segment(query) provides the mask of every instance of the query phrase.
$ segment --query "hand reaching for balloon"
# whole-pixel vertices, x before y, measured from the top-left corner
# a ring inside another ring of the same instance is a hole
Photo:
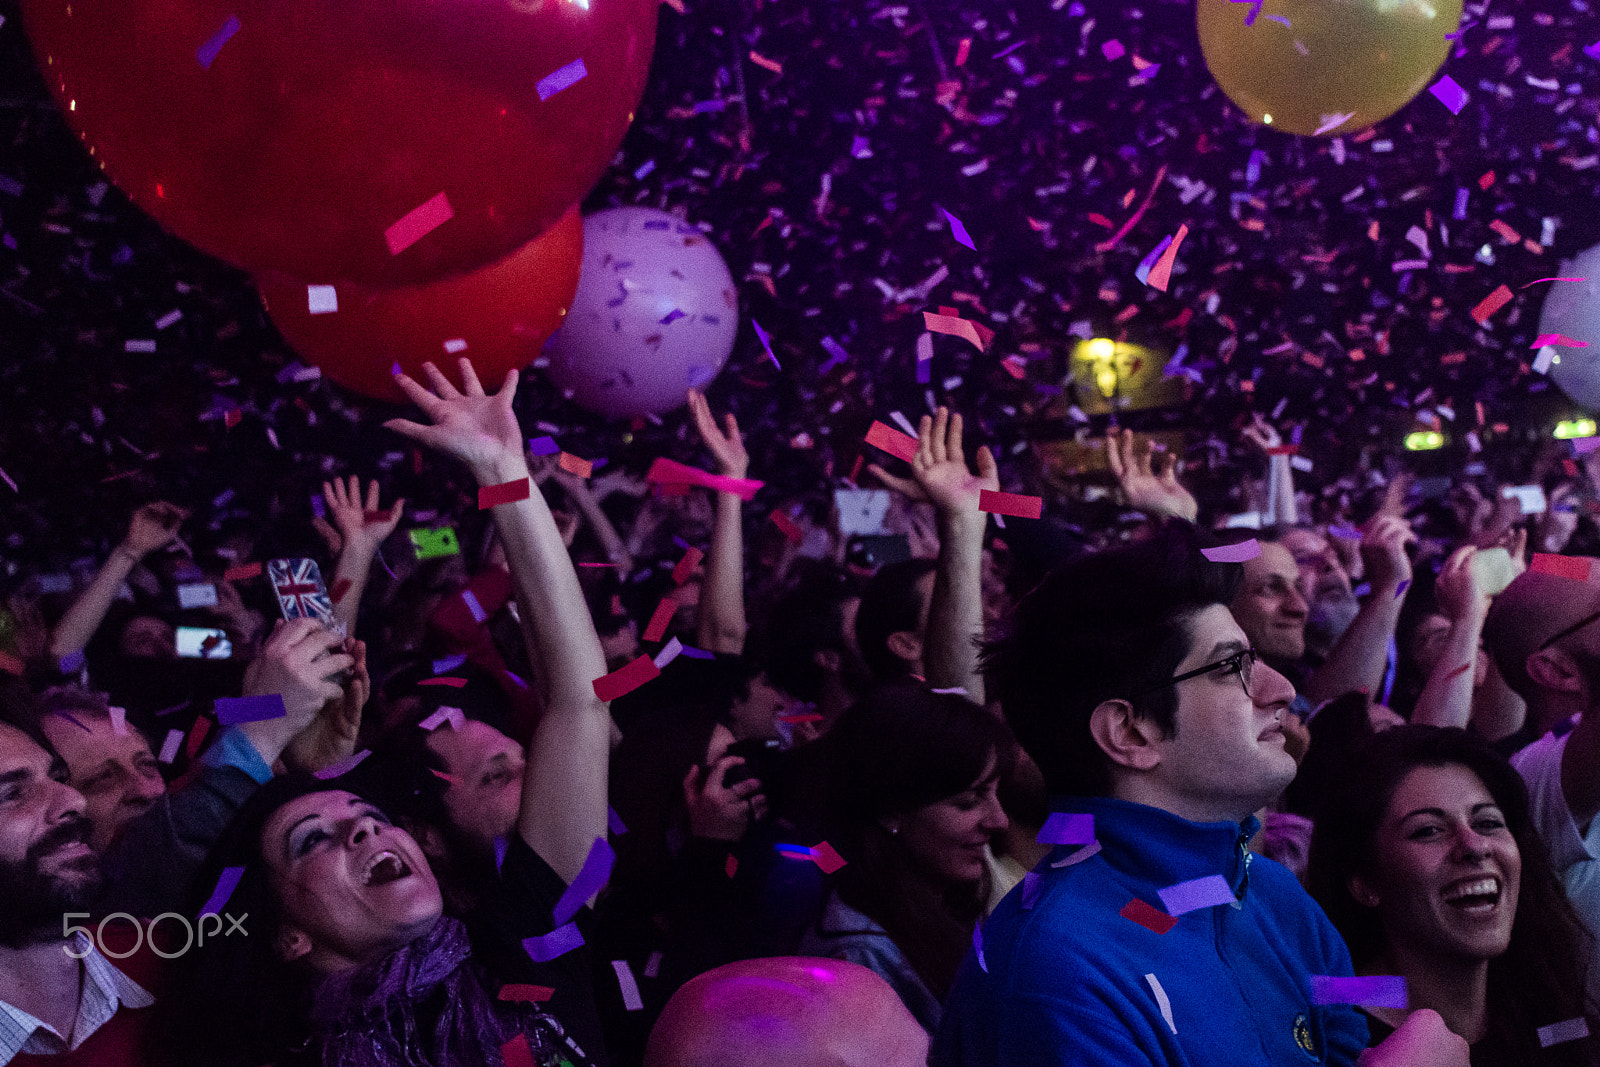
[[[718,428],[715,418],[703,393],[692,389],[687,392],[689,408],[702,441],[713,455],[722,476],[738,479],[746,478],[749,466],[749,455],[744,446],[735,416],[730,413],[724,415],[724,430]]]
[[[423,365],[431,386],[431,392],[403,373],[395,377],[396,385],[431,419],[431,426],[404,419],[390,419],[384,426],[462,462],[470,469],[481,485],[498,484],[528,476],[521,431],[512,407],[519,376],[515,369],[509,371],[499,392],[486,395],[468,358],[458,361],[464,388],[459,392],[432,362]]]
[[[1113,430],[1107,437],[1107,457],[1112,472],[1119,482],[1129,506],[1156,517],[1173,517],[1194,523],[1198,516],[1198,502],[1178,481],[1176,475],[1177,456],[1170,453],[1165,455],[1157,468],[1153,460],[1153,449],[1149,441],[1137,441],[1132,430],[1123,430],[1120,434]]]

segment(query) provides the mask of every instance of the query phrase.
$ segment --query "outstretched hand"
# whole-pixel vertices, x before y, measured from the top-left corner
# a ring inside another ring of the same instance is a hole
[[[1242,438],[1257,447],[1264,453],[1282,446],[1282,437],[1278,430],[1269,423],[1258,411],[1253,416],[1253,422],[1241,431]]]
[[[1194,496],[1178,482],[1176,475],[1177,456],[1171,453],[1165,454],[1158,465],[1154,462],[1152,445],[1148,439],[1139,442],[1131,430],[1123,430],[1120,434],[1114,431],[1107,436],[1107,456],[1112,473],[1117,479],[1129,506],[1155,517],[1173,517],[1193,522],[1198,518],[1198,504]]]
[[[999,491],[998,467],[990,449],[984,445],[976,451],[976,475],[968,468],[962,447],[963,418],[941,406],[933,417],[923,416],[919,424],[918,449],[912,461],[913,478],[927,500],[933,503],[943,517],[962,515],[982,518],[979,501],[982,490]]]
[[[131,519],[123,544],[134,555],[142,557],[167,545],[177,538],[180,524],[189,517],[189,512],[165,501],[157,501],[145,505],[136,510]]]
[[[431,426],[404,419],[390,419],[385,427],[465,463],[482,484],[493,484],[527,476],[521,431],[512,407],[518,381],[517,370],[509,370],[499,393],[485,394],[469,359],[463,357],[458,363],[464,389],[458,390],[432,362],[423,364],[431,389],[424,387],[403,373],[395,377],[396,385],[431,419]]]
[[[369,481],[364,502],[359,478],[353,475],[348,478],[348,486],[337,479],[323,483],[323,495],[331,521],[324,519],[314,520],[317,530],[337,555],[345,545],[366,546],[375,551],[395,530],[403,514],[405,499],[399,499],[386,511],[380,510],[379,486],[376,480]]]
[[[729,412],[723,416],[724,429],[719,429],[715,418],[703,393],[692,389],[687,392],[688,405],[701,439],[715,459],[721,476],[739,479],[745,478],[749,468],[749,455],[744,446],[735,416]]]

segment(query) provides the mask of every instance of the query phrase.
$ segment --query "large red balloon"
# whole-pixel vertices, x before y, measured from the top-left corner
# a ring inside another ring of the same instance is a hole
[[[45,77],[70,122],[113,181],[175,234],[252,272],[270,269],[328,283],[415,284],[475,269],[511,254],[552,225],[591,188],[615,154],[642,93],[653,48],[657,0],[389,0],[22,0],[23,15]],[[442,194],[453,216],[395,252],[385,232]],[[580,61],[587,76],[541,101],[541,80]]]
[[[497,386],[507,370],[527,366],[564,319],[576,288],[582,259],[583,227],[577,208],[572,208],[554,227],[506,259],[471,274],[419,286],[379,290],[345,283],[332,287],[337,311],[312,313],[328,297],[327,288],[274,272],[257,276],[256,285],[274,322],[295,351],[339,384],[373,398],[396,401],[405,400],[391,378],[394,363],[416,378],[426,360],[434,363],[458,384],[457,355],[469,356],[484,384]]]

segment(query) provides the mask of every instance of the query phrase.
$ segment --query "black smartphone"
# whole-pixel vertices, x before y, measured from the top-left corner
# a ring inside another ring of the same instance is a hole
[[[725,786],[730,788],[753,777],[765,785],[772,776],[774,757],[780,750],[780,741],[775,738],[753,738],[731,744],[724,755],[742,757],[745,762],[729,768],[724,777]]]
[[[906,561],[912,558],[909,539],[906,535],[864,535],[851,538],[847,546],[847,562],[852,566],[876,569],[889,564]]]

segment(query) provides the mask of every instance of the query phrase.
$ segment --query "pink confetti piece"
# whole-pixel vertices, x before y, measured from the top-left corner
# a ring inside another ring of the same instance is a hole
[[[1211,875],[1176,884],[1159,890],[1158,894],[1168,914],[1178,916],[1197,910],[1222,905],[1232,905],[1237,899],[1223,875]]]
[[[536,90],[542,102],[572,86],[588,75],[583,60],[579,58],[547,75],[537,83]]]
[[[1156,174],[1150,190],[1142,204],[1120,229],[1109,238],[1095,246],[1096,253],[1111,252],[1142,218],[1147,211],[1166,177],[1168,168],[1164,163]]]
[[[246,869],[242,866],[230,866],[225,868],[207,902],[200,911],[199,915],[218,914],[232,896]]]
[[[1347,1004],[1371,1007],[1387,1007],[1403,1009],[1408,1006],[1406,979],[1402,976],[1337,976],[1311,975],[1311,1002],[1318,1005]]]
[[[467,680],[462,678],[451,677],[428,678],[417,682],[417,686],[444,686],[454,688],[461,688],[467,685]]]
[[[671,596],[666,596],[658,603],[642,636],[643,641],[656,642],[661,640],[665,635],[666,629],[676,614],[679,607],[679,601]]]
[[[826,874],[831,874],[845,866],[846,862],[827,841],[823,841],[810,850],[812,858],[820,869]]]
[[[329,780],[340,777],[354,769],[371,754],[370,750],[364,749],[326,768],[314,772],[314,777],[323,780]]]
[[[1513,294],[1509,287],[1502,284],[1472,309],[1471,316],[1481,325],[1486,324],[1487,320],[1505,305],[1513,299]]]
[[[970,342],[981,352],[985,350],[985,344],[971,321],[955,316],[924,312],[925,328],[932,332],[960,337]]]
[[[1553,334],[1541,334],[1530,347],[1536,349],[1549,345],[1579,348],[1589,347],[1589,343],[1568,338],[1564,334],[1557,333]]]
[[[116,736],[129,736],[129,730],[126,720],[127,713],[125,708],[113,706],[107,708],[113,732]]]
[[[918,442],[915,436],[905,434],[879,421],[874,421],[865,438],[867,444],[881,449],[909,463],[915,457],[918,447]]]
[[[641,655],[622,668],[594,680],[592,684],[597,698],[604,702],[614,700],[628,693],[659,676],[660,671],[649,656]]]
[[[1520,289],[1524,289],[1536,284],[1544,282],[1581,282],[1589,280],[1585,277],[1548,277],[1535,280],[1519,287]]]
[[[1024,518],[1037,519],[1042,515],[1042,497],[985,490],[980,491],[979,510],[986,513]]]
[[[241,29],[241,23],[237,16],[230,16],[218,32],[197,50],[197,60],[203,69],[209,70],[223,46]]]
[[[441,191],[391,225],[385,232],[385,240],[391,255],[397,255],[409,248],[423,237],[455,216],[445,192]]]
[[[963,223],[955,216],[941,207],[940,211],[944,216],[949,226],[952,238],[969,249],[976,251],[975,244]]]
[[[1113,39],[1102,44],[1101,49],[1103,57],[1109,62],[1119,59],[1126,54],[1126,48],[1117,40]]]
[[[2,469],[0,469],[0,480],[3,480],[10,488],[14,492],[19,492],[17,485],[13,479]]]
[[[1468,99],[1466,91],[1447,74],[1431,87],[1429,91],[1454,114],[1459,114]]]
[[[519,1033],[502,1045],[500,1050],[504,1067],[539,1067],[532,1051],[525,1034]]]
[[[750,501],[764,485],[762,481],[750,479],[737,479],[700,470],[664,457],[657,457],[646,476],[646,482],[665,485],[699,486],[719,491],[737,494],[743,501]]]
[[[1150,286],[1163,292],[1167,291],[1172,271],[1178,251],[1188,232],[1187,224],[1180,226],[1169,245],[1150,272],[1148,282]]]
[[[1202,555],[1211,562],[1230,563],[1241,563],[1259,556],[1261,552],[1259,543],[1253,538],[1241,543],[1202,549]]]
[[[158,757],[159,762],[170,764],[174,761],[184,738],[183,732],[172,728],[166,736],[160,750]]]
[[[513,481],[479,488],[478,495],[478,509],[487,510],[503,504],[529,499],[531,494],[531,480],[526,477]]]
[[[441,706],[432,714],[422,720],[419,724],[419,728],[431,732],[447,722],[456,730],[463,728],[465,720],[462,709],[445,706]]]
[[[1540,573],[1586,582],[1589,580],[1592,563],[1589,558],[1542,553],[1535,553],[1532,557],[1528,568],[1531,572]]]

